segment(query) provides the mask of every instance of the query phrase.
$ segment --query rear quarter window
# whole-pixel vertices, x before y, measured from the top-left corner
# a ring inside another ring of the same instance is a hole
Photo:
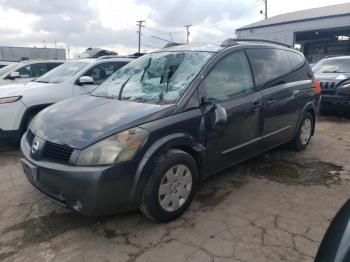
[[[292,66],[289,58],[286,51],[281,49],[267,48],[260,48],[258,49],[247,49],[247,53],[250,60],[254,75],[256,84],[258,86],[264,85],[270,81],[276,79],[289,73],[292,71]]]
[[[296,69],[304,65],[305,61],[304,56],[298,53],[290,51],[286,51],[291,63],[292,69]]]

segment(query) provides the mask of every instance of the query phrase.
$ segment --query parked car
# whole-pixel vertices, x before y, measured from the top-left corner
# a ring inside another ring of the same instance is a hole
[[[0,69],[4,67],[14,63],[15,62],[1,61],[0,62]]]
[[[349,232],[350,228],[350,198],[343,206],[339,211],[331,223],[321,243],[316,256],[315,262],[350,262],[350,236]]]
[[[36,114],[44,108],[59,101],[91,92],[100,84],[104,81],[117,70],[132,60],[131,58],[104,58],[102,59],[84,59],[66,62],[44,75],[34,81],[23,84],[17,84],[2,86],[0,88],[0,140],[9,139],[16,141],[19,140],[21,136],[27,128],[30,122]]]
[[[13,63],[0,69],[0,85],[3,85],[17,83],[23,83],[28,82],[34,79],[39,77],[65,62],[66,61],[54,60],[43,60],[41,61],[29,61],[23,62]]]
[[[295,149],[302,150],[307,146],[314,131],[319,94],[316,89],[312,71],[301,53],[278,44],[259,42],[231,41],[215,46],[207,45],[201,46],[181,45],[146,54],[118,71],[90,94],[60,102],[40,112],[35,118],[21,141],[22,160],[23,168],[28,179],[33,186],[58,203],[86,215],[105,215],[140,208],[144,214],[157,221],[168,221],[176,218],[188,208],[200,180],[278,145],[289,142]]]
[[[313,68],[314,73],[316,79],[320,81],[322,92],[321,108],[326,108],[341,109],[350,110],[350,56],[340,56],[338,57],[332,57],[323,59],[318,62]]]

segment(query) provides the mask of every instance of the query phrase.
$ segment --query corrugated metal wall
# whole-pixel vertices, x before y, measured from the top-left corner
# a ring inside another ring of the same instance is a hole
[[[55,48],[38,48],[16,47],[0,47],[0,60],[3,61],[13,61],[11,62],[21,61],[22,59],[37,60],[45,60],[54,59],[65,60],[66,56],[65,49]]]

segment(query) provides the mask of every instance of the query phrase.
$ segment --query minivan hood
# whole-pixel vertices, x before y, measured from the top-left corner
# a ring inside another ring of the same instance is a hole
[[[104,138],[123,130],[157,119],[170,115],[173,111],[174,105],[159,105],[130,102],[91,96],[89,95],[83,95],[83,96],[72,98],[55,104],[45,109],[38,114],[32,122],[30,128],[33,133],[45,140],[55,143],[68,145],[77,149],[82,149]]]
[[[51,85],[53,84],[45,83],[33,82],[29,82],[27,83],[9,84],[0,86],[0,97],[6,97],[23,95],[27,92],[29,92],[34,88],[35,88]]]

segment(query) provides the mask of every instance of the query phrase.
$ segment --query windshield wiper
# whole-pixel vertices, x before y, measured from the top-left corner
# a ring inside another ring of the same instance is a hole
[[[124,88],[129,81],[133,75],[131,74],[125,82],[121,85],[118,97],[118,100],[122,100],[122,93],[124,89]]]
[[[93,94],[91,93],[90,95],[95,97],[99,97],[109,99],[114,99],[118,96],[116,95],[108,95],[100,94],[102,95]]]
[[[34,82],[43,83],[50,83],[48,81],[36,80],[34,80]]]
[[[322,73],[344,73],[336,70],[324,70],[326,71],[322,71]]]

